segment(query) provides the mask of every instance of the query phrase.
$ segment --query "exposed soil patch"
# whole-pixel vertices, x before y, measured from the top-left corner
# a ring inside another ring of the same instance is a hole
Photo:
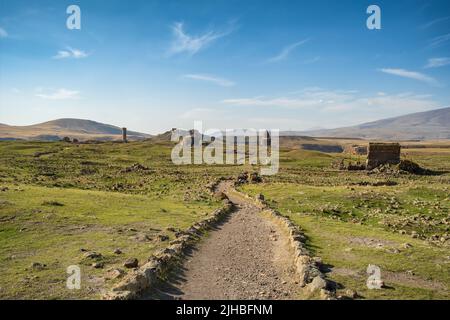
[[[399,244],[395,242],[376,238],[362,237],[350,237],[348,240],[350,244],[354,245],[358,245],[377,248],[375,247],[392,246],[398,246]]]
[[[432,290],[448,290],[447,286],[437,281],[424,279],[410,271],[402,272],[397,272],[387,271],[381,270],[381,276],[382,280],[388,285],[393,284]],[[345,268],[333,268],[330,275],[335,274],[343,276],[347,276],[360,279],[362,280],[367,277],[365,270],[356,270]]]

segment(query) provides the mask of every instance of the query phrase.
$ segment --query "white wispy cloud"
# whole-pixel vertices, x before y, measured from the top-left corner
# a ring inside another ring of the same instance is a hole
[[[438,81],[435,79],[431,77],[421,73],[413,71],[405,70],[406,69],[387,68],[383,68],[378,71],[380,71],[384,73],[393,75],[406,78],[412,79],[420,81],[425,82],[431,85],[438,85]]]
[[[450,65],[450,57],[444,57],[440,58],[432,58],[428,59],[428,62],[425,68],[434,68]]]
[[[439,47],[440,46],[444,44],[448,41],[450,40],[450,33],[448,33],[434,38],[429,41],[429,46],[433,48]]]
[[[323,102],[320,100],[308,100],[292,98],[282,97],[273,98],[259,97],[253,97],[251,98],[246,98],[226,99],[221,102],[229,105],[240,106],[267,107],[276,107],[299,108],[310,107],[318,105]]]
[[[427,29],[438,23],[445,21],[450,19],[450,16],[445,17],[439,18],[438,18],[429,22],[425,24],[420,26],[419,28],[422,29]]]
[[[310,88],[306,88],[300,91],[292,92],[287,96],[277,97],[256,97],[248,98],[226,99],[221,102],[229,105],[240,106],[269,107],[278,107],[299,109],[304,108],[321,108],[329,105],[352,100],[354,97],[355,91],[349,91],[335,90],[331,91],[315,87]]]
[[[222,78],[210,75],[202,74],[188,74],[181,76],[184,78],[213,83],[220,86],[226,87],[230,87],[235,85],[236,84],[232,81]]]
[[[365,96],[360,94],[356,91],[328,90],[317,88],[308,88],[298,92],[295,97],[259,97],[230,99],[222,100],[222,103],[230,106],[249,107],[268,107],[289,109],[308,110],[311,112],[323,111],[321,112],[353,112],[357,111],[362,113],[366,112],[381,111],[388,111],[394,108],[397,110],[404,109],[408,112],[421,111],[427,109],[439,107],[438,103],[432,100],[431,95],[420,95],[412,93],[388,94],[384,92],[373,95]]]
[[[440,106],[437,102],[433,101],[429,95],[419,95],[411,93],[402,93],[398,94],[388,94],[363,97],[358,97],[350,100],[329,105],[324,108],[323,111],[340,112],[344,111],[351,112],[358,111],[363,112],[372,112],[375,110],[388,111],[394,108],[397,110],[405,110],[402,112],[409,113],[433,109]]]
[[[89,56],[86,52],[78,49],[70,48],[72,47],[67,47],[66,50],[61,50],[54,56],[52,57],[55,59],[62,59],[71,58],[78,59],[85,58]]]
[[[287,58],[292,51],[296,48],[304,44],[309,41],[309,39],[305,39],[305,40],[300,41],[289,45],[282,49],[280,53],[277,55],[268,59],[267,60],[268,63],[277,62],[281,61]]]
[[[333,128],[358,124],[375,120],[397,116],[409,113],[424,111],[440,108],[444,106],[432,96],[426,93],[402,92],[398,93],[385,91],[367,94],[354,90],[332,90],[315,87],[311,87],[276,96],[238,97],[221,101],[217,106],[198,107],[187,111],[180,116],[180,122],[187,128],[192,125],[192,120],[204,120],[208,128],[277,128],[283,130],[304,130],[313,127]],[[236,118],[236,112],[240,113],[240,117]]]
[[[0,38],[4,38],[8,37],[8,34],[6,30],[0,27]]]
[[[52,100],[67,100],[78,99],[80,98],[79,94],[81,93],[78,91],[61,88],[52,92],[42,93],[40,93],[36,94],[36,96],[43,99]],[[40,90],[36,90],[38,91],[42,91],[42,89]]]
[[[320,56],[316,56],[316,57],[309,59],[305,60],[304,63],[307,64],[312,64],[318,62],[321,58]]]
[[[185,112],[180,115],[180,118],[185,119],[192,119],[199,120],[197,119],[206,120],[213,119],[217,118],[218,112],[217,110],[209,108],[195,108]]]
[[[172,25],[172,30],[174,38],[171,46],[169,50],[170,55],[184,52],[193,55],[197,53],[208,46],[214,41],[218,39],[226,36],[230,34],[233,30],[232,24],[227,30],[223,31],[218,31],[210,30],[203,34],[199,35],[190,35],[185,31],[183,22],[177,22]]]

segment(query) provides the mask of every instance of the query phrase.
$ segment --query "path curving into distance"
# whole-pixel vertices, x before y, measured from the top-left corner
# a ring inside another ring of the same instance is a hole
[[[237,299],[241,300],[250,299],[298,299],[300,287],[295,282],[295,273],[293,257],[293,253],[288,243],[288,237],[276,223],[264,215],[257,206],[234,191],[231,181],[224,181],[218,186],[217,190],[225,193],[234,204],[236,208],[223,223],[219,225],[213,230],[189,252],[184,263],[170,280],[146,298],[155,299],[165,299],[200,300]]]

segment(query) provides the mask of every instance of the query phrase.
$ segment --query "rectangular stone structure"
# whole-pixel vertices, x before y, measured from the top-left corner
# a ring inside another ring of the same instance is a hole
[[[384,164],[399,164],[400,160],[401,147],[399,143],[369,143],[366,167],[368,171]]]
[[[122,128],[122,141],[126,143],[127,141],[127,128],[123,127],[125,128]]]

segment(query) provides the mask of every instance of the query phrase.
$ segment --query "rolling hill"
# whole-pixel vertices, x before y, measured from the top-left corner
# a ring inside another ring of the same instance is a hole
[[[28,126],[11,126],[0,123],[0,140],[30,140],[53,141],[59,140],[65,137],[82,141],[90,140],[113,141],[122,139],[122,128],[115,126],[101,123],[89,120],[75,119],[60,119]],[[152,135],[132,131],[128,131],[128,140],[140,140],[150,138]]]
[[[423,112],[415,113],[387,119],[384,119],[355,126],[332,129],[304,131],[290,131],[282,132],[281,135],[288,136],[302,136],[325,137],[337,137],[358,138],[376,140],[427,140],[450,139],[450,107],[439,109]]]
[[[392,118],[384,119],[355,126],[332,129],[321,129],[306,131],[284,131],[279,134],[285,137],[316,137],[379,140],[427,140],[450,139],[450,107],[440,109],[410,114]],[[122,131],[120,127],[88,120],[76,119],[60,119],[28,126],[12,126],[0,123],[0,140],[30,140],[53,141],[60,140],[65,137],[73,138],[83,141],[89,140],[112,141],[122,139]],[[141,140],[154,137],[148,134],[132,131],[128,131],[128,140]],[[170,131],[155,137],[155,139],[169,140]]]

